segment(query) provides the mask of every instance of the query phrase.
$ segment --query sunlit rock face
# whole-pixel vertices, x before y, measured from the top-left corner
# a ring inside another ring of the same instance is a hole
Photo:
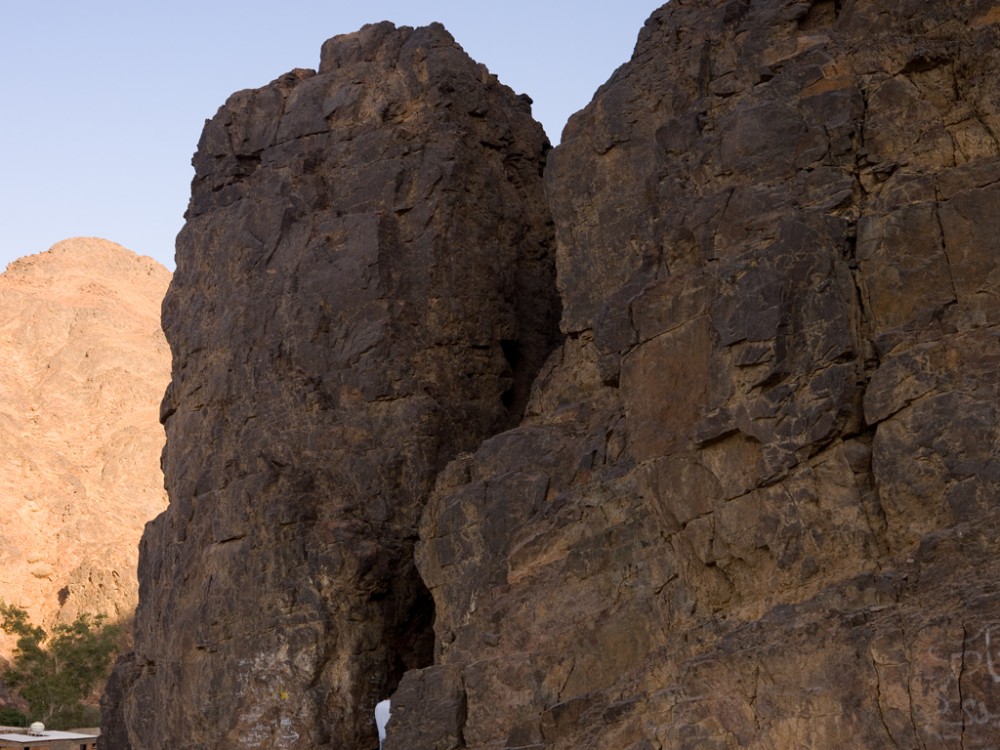
[[[138,542],[145,524],[167,505],[159,463],[164,435],[156,420],[159,401],[169,380],[170,356],[159,322],[160,305],[171,274],[157,262],[107,240],[81,237],[62,241],[46,252],[17,259],[0,276],[0,519],[0,600],[26,609],[34,623],[48,627],[85,613],[106,615],[110,620],[130,618],[138,596],[136,572]],[[17,639],[1,634],[0,656],[10,656]]]
[[[235,93],[206,126],[194,160],[196,172],[186,224],[177,241],[177,270],[162,313],[173,356],[173,378],[161,410],[168,438],[163,461],[171,506],[143,536],[135,653],[121,662],[106,699],[106,745],[139,748],[326,748],[371,750],[379,745],[372,711],[408,669],[430,665],[433,654],[433,601],[415,571],[413,551],[418,521],[436,475],[458,453],[475,449],[485,437],[518,422],[531,381],[558,337],[553,231],[543,195],[542,171],[548,143],[528,104],[467,56],[442,27],[400,28],[383,23],[325,43],[319,71],[295,70],[260,89]]]
[[[538,182],[545,145],[525,106],[473,65],[442,31],[374,27],[328,42],[319,74],[297,71],[258,91],[237,93],[207,127],[196,160],[198,174],[164,318],[174,354],[174,381],[164,403],[171,508],[144,537],[137,653],[121,663],[109,693],[108,747],[376,747],[373,705],[393,691],[385,750],[991,747],[1000,745],[998,538],[998,251],[1000,247],[1000,1],[671,0],[646,22],[632,57],[569,123]],[[552,216],[563,341],[537,370],[551,337],[548,216]]]
[[[640,35],[634,55],[570,122],[546,169],[546,185],[558,237],[558,279],[567,341],[542,371],[522,425],[490,440],[443,471],[421,526],[417,565],[437,603],[435,666],[406,676],[394,698],[386,748],[601,748],[996,747],[1000,742],[1000,696],[995,689],[1000,625],[998,534],[1000,195],[1000,2],[673,1],[653,14]]]

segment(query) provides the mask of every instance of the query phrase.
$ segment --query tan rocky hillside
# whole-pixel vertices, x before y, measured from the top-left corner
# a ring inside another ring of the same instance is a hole
[[[138,542],[144,524],[166,506],[159,461],[164,436],[157,420],[159,402],[169,377],[170,355],[159,325],[159,308],[171,274],[159,264],[110,241],[78,237],[58,243],[48,251],[13,262],[0,278],[0,599],[26,607],[36,621],[48,623],[84,612],[101,612],[113,617],[130,615],[137,598],[136,570]],[[9,651],[9,642],[0,642],[0,652]]]

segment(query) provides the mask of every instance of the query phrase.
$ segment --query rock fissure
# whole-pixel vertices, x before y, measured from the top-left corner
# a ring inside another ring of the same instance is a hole
[[[965,676],[966,666],[966,660],[968,637],[968,629],[964,622],[962,625],[962,634],[959,669],[956,681],[956,687],[958,698],[957,710],[959,714],[960,729],[959,740],[959,746],[964,750],[965,746],[966,728],[966,706],[965,699],[963,695],[963,680]]]

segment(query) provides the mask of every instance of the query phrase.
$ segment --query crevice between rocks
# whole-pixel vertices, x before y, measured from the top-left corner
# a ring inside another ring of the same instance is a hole
[[[405,606],[405,612],[401,612],[400,627],[393,633],[388,634],[386,642],[387,650],[391,660],[388,666],[387,675],[386,697],[395,691],[404,673],[413,669],[423,669],[433,664],[435,640],[434,636],[435,604],[431,593],[420,576],[416,566],[412,565],[407,577],[412,585],[413,594]]]
[[[434,476],[439,478],[447,465],[467,452],[475,452],[483,442],[518,426],[524,417],[535,381],[546,362],[566,338],[560,331],[561,299],[556,285],[554,224],[550,221],[547,226],[553,231],[545,244],[547,252],[540,254],[535,251],[519,255],[507,301],[516,319],[513,335],[493,341],[506,365],[506,387],[498,396],[500,415],[493,428],[473,446],[451,444],[440,458]],[[392,699],[407,673],[435,667],[436,639],[435,630],[436,603],[415,562],[415,538],[409,541],[405,571],[400,571],[400,579],[389,592],[388,599],[395,599],[397,591],[405,591],[409,601],[405,614],[399,611],[388,613],[387,622],[394,616],[399,627],[385,634],[386,650],[393,655],[386,674],[385,697]],[[462,731],[465,722],[464,685],[459,708],[457,747],[466,747]],[[390,718],[386,743],[390,747],[415,738],[405,736],[406,729],[399,730],[404,736],[394,736]],[[425,699],[432,701],[442,698],[428,692]],[[399,602],[385,606],[399,607]]]

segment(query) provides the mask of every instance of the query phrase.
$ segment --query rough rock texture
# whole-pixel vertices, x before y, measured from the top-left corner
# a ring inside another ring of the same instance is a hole
[[[403,678],[385,748],[603,748],[991,748],[1000,746],[1000,559],[998,553],[1000,478],[1000,299],[1000,2],[984,0],[941,3],[892,0],[674,0],[653,14],[641,34],[633,57],[570,122],[547,167],[546,182],[558,237],[558,278],[568,339],[540,375],[524,422],[443,471],[422,522],[417,564],[437,604],[435,665]]]
[[[440,28],[396,31],[384,24],[327,43],[319,74],[296,72],[259,91],[238,93],[207,127],[165,322],[174,352],[174,380],[164,404],[171,506],[145,536],[137,654],[120,667],[109,693],[109,747],[375,747],[372,705],[396,684],[385,750],[836,748],[992,748],[1000,746],[1000,558],[1000,428],[1000,270],[1000,0],[674,0],[651,16],[630,61],[569,124],[545,171],[546,199],[537,186],[544,144],[525,107],[466,59]],[[547,202],[554,220],[564,340],[526,388],[548,340]],[[426,632],[431,610],[424,584],[434,599],[433,655]]]
[[[0,519],[0,600],[26,608],[35,622],[49,625],[58,620],[72,620],[79,613],[104,613],[113,619],[130,617],[137,601],[137,546],[144,524],[167,505],[159,462],[164,436],[154,417],[169,376],[170,355],[159,324],[160,305],[171,275],[165,268],[114,243],[90,237],[61,241],[47,252],[14,261],[0,277]],[[9,655],[14,639],[2,636],[0,654]]]
[[[177,270],[164,305],[164,326],[173,354],[173,379],[160,410],[169,436],[163,462],[171,505],[143,536],[135,653],[120,662],[105,700],[105,748],[327,748],[370,750],[378,744],[371,710],[394,689],[405,670],[431,664],[433,604],[413,565],[418,520],[436,475],[448,461],[521,418],[533,377],[557,341],[559,311],[554,282],[554,238],[541,178],[548,143],[528,104],[467,57],[441,26],[400,30],[385,22],[325,43],[318,72],[296,70],[257,90],[239,92],[207,123],[194,161],[196,170],[187,222],[177,242]]]

